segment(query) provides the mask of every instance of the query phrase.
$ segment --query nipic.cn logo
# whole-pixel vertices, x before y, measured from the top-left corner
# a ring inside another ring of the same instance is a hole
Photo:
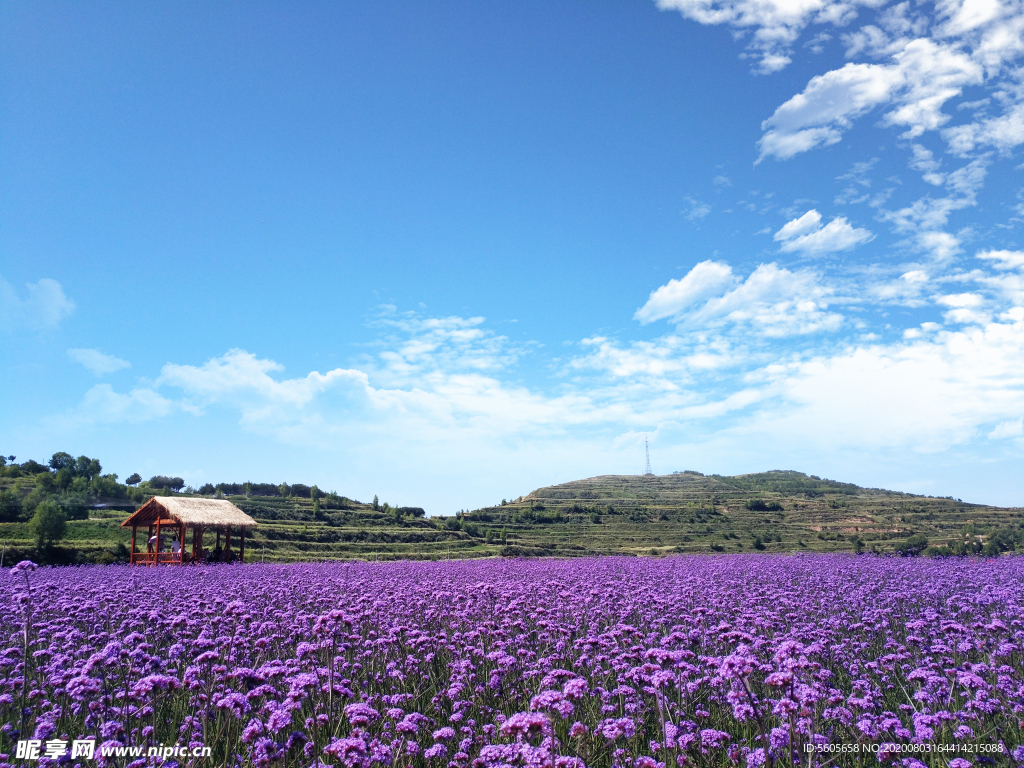
[[[59,759],[66,756],[72,758],[97,759],[96,751],[102,757],[158,757],[165,760],[169,758],[199,758],[210,757],[212,749],[208,746],[190,748],[182,745],[166,745],[162,744],[148,747],[111,744],[102,744],[97,747],[97,742],[93,739],[77,739],[70,742],[62,739],[50,740],[18,740],[16,748],[16,760],[38,760],[42,758]]]

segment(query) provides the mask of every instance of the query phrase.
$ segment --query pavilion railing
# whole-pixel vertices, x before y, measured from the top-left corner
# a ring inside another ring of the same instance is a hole
[[[152,552],[136,552],[131,554],[130,564],[143,564],[147,565],[168,564],[180,564],[183,562],[181,553],[165,552],[158,553]]]

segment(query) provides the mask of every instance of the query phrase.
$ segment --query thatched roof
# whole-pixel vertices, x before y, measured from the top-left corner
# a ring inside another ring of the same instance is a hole
[[[228,500],[167,497],[153,497],[123,523],[121,527],[141,526],[154,524],[158,519],[163,523],[182,523],[188,526],[214,527],[255,527],[257,522]]]

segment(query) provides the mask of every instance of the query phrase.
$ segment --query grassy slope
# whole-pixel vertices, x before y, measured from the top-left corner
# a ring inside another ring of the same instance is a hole
[[[230,497],[233,501],[261,523],[247,543],[247,560],[372,559],[416,558],[430,559],[528,555],[573,555],[621,553],[651,555],[681,552],[751,552],[758,536],[766,551],[835,551],[852,549],[851,538],[859,535],[868,550],[891,551],[914,532],[924,534],[932,545],[959,541],[969,523],[982,536],[993,526],[1024,526],[1024,510],[995,508],[948,499],[928,498],[820,480],[791,471],[733,477],[703,476],[692,473],[663,476],[601,476],[543,488],[506,505],[480,509],[459,518],[398,517],[355,502],[340,508],[324,508],[319,519],[315,519],[309,498]],[[80,550],[87,560],[130,540],[130,533],[118,527],[125,512],[94,511],[88,521],[70,521],[65,546]],[[28,550],[30,537],[27,523],[0,524],[0,537],[17,550]],[[783,507],[777,511],[749,509],[758,503]]]

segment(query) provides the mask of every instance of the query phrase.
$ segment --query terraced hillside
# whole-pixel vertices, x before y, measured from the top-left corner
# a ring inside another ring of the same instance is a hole
[[[1024,510],[989,507],[947,498],[929,498],[841,483],[782,471],[732,477],[706,476],[693,472],[659,476],[600,476],[538,489],[513,501],[447,517],[424,518],[422,509],[365,504],[329,493],[315,506],[309,497],[236,495],[228,498],[260,522],[247,545],[247,561],[283,561],[329,559],[432,559],[507,556],[573,556],[620,553],[650,556],[684,552],[815,551],[850,551],[954,553],[1024,551]],[[118,526],[128,512],[110,509],[90,509],[88,520],[70,520],[63,545],[79,561],[124,559],[129,533]],[[29,555],[32,544],[28,522],[0,524],[0,533],[10,556]]]
[[[546,551],[659,554],[670,552],[836,550],[862,549],[883,552],[909,549],[946,548],[950,551],[977,551],[995,536],[1004,542],[1024,541],[1024,510],[989,507],[947,498],[930,498],[840,483],[794,472],[779,471],[730,477],[688,472],[662,476],[600,476],[539,489],[504,506],[477,510],[464,518],[480,531],[506,530],[510,550],[533,555]]]
[[[369,505],[349,500],[335,506],[326,500],[317,513],[309,499],[280,499],[236,496],[229,499],[259,522],[253,534],[247,555],[253,560],[282,561],[321,559],[434,559],[480,557],[498,553],[460,528],[445,525],[444,519],[424,517],[423,509]]]

